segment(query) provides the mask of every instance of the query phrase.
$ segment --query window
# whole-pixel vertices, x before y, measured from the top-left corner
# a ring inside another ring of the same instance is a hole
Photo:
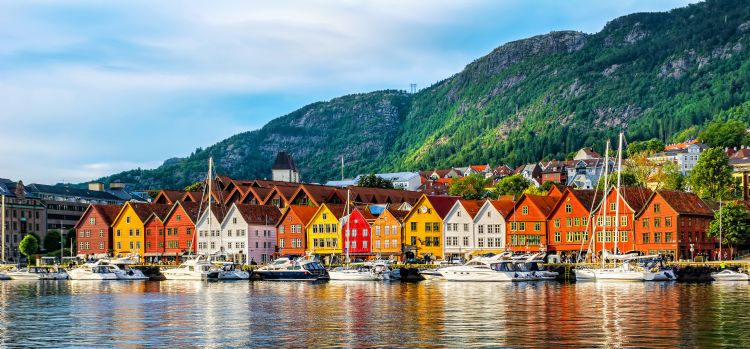
[[[433,223],[432,226],[434,232],[439,232],[440,230],[439,223]]]
[[[133,236],[133,230],[131,229],[129,229],[129,236]]]
[[[653,225],[656,229],[657,228],[661,226],[661,218],[657,217],[654,217]]]
[[[413,245],[413,246],[417,244],[417,238],[414,236],[412,236],[411,239],[411,245]]]
[[[90,218],[89,219],[89,224],[91,225],[95,225],[95,219],[96,218],[92,217]]]
[[[130,223],[130,217],[128,216],[126,216],[126,223]]]
[[[628,235],[626,231],[621,231],[620,234],[620,241],[623,242],[628,242],[629,238]]]
[[[438,246],[440,245],[439,241],[439,237],[433,237],[433,242],[434,246]]]
[[[570,204],[565,204],[565,213],[572,213],[572,205]]]
[[[469,237],[465,236],[464,235],[462,243],[463,242],[462,246],[463,245],[464,246],[468,246],[469,244]]]
[[[518,223],[519,227],[519,230],[523,231],[527,230],[525,228],[525,222],[520,222]]]
[[[381,231],[381,227],[380,226],[376,226],[375,229],[375,236],[380,236]]]
[[[582,226],[588,226],[589,217],[582,217]]]
[[[660,204],[654,204],[653,207],[653,212],[655,213],[659,213],[660,211]]]
[[[467,232],[469,231],[469,225],[470,224],[466,223],[464,225],[464,231]]]
[[[642,221],[642,227],[644,228],[648,228],[649,226],[649,219],[647,218],[643,218]]]
[[[540,231],[541,229],[541,223],[539,222],[535,222],[534,225],[534,231]]]
[[[575,219],[574,217],[574,226],[576,227],[580,226],[580,217],[576,217]]]
[[[654,234],[654,243],[661,243],[661,233],[657,232],[655,233]]]
[[[322,215],[322,219],[325,220],[327,219],[327,213],[323,213]]]
[[[570,218],[566,218],[566,227],[571,227],[572,225],[572,219]]]
[[[176,215],[175,219],[176,219],[177,222],[180,222],[181,220],[181,215]]]
[[[140,229],[136,229],[136,236],[140,236]]]
[[[237,218],[235,217],[233,217],[232,222],[233,224],[237,224]]]
[[[410,226],[411,231],[416,231],[417,229],[417,224],[416,222],[412,222],[411,221]]]
[[[620,219],[620,225],[623,226],[627,226],[627,216],[621,216]]]
[[[560,220],[561,219],[557,218],[553,220],[554,224],[555,229],[556,228],[560,228]]]
[[[121,242],[117,242],[117,249],[120,250],[122,249]]]
[[[477,233],[480,234],[484,234],[484,226],[482,225],[478,225],[477,228]]]
[[[430,232],[431,230],[431,223],[425,223],[425,230],[426,232]]]
[[[102,229],[100,229],[99,234],[100,239],[102,237],[104,237],[104,230]]]
[[[83,238],[85,235],[85,231],[83,230],[81,230],[79,236],[79,237]]]
[[[523,215],[527,215],[528,213],[528,206],[523,206],[522,209],[522,213]]]
[[[667,243],[673,242],[673,233],[671,232],[667,232],[665,233],[664,242]]]
[[[446,226],[446,231],[450,231],[448,232],[452,231],[452,225],[451,223],[447,223]]]
[[[672,217],[665,217],[665,227],[671,227],[672,225]]]
[[[186,234],[187,236],[191,236],[192,234],[192,228],[188,227],[187,229],[186,227]]]
[[[380,249],[381,245],[381,241],[380,240],[376,240],[375,243],[375,249]],[[388,241],[389,240],[384,241],[387,243]]]
[[[559,232],[555,232],[554,235],[554,242],[558,242],[557,243],[561,242],[561,233]]]
[[[645,243],[650,243],[650,238],[649,233],[643,233],[642,236],[642,241],[645,245]]]
[[[482,248],[484,247],[484,238],[479,238],[477,241],[477,247]]]
[[[616,203],[610,203],[610,211],[615,211],[616,209]]]
[[[102,250],[104,249],[104,242],[100,242],[99,245],[99,249]]]
[[[285,240],[283,239],[279,239],[279,246],[280,248],[284,248],[285,246]]]
[[[146,236],[151,236],[151,229],[149,228],[150,229],[146,229]]]

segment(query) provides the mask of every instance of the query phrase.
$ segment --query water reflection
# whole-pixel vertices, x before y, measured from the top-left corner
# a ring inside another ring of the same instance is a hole
[[[653,348],[694,347],[750,347],[748,311],[750,303],[750,286],[746,283],[709,284],[619,283],[606,284],[598,283],[563,284],[555,283],[459,283],[432,281],[415,284],[368,282],[290,283],[261,282],[213,283],[185,281],[143,282],[50,281],[0,281],[0,346],[43,347],[56,346],[173,347],[389,347],[393,346],[448,347],[649,347]]]

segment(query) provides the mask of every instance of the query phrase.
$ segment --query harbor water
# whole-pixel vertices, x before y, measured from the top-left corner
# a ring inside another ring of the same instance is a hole
[[[750,285],[746,283],[683,284],[673,283],[593,283],[563,284],[555,282],[521,283],[462,283],[427,281],[418,283],[346,282],[311,283],[299,282],[245,282],[219,283],[177,281],[147,282],[53,281],[49,282],[1,281],[0,286],[0,347],[282,347],[305,348],[334,347],[497,347],[527,348],[636,347],[661,348],[750,348]]]

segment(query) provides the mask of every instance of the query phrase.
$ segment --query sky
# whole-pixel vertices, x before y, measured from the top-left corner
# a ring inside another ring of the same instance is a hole
[[[459,72],[466,65],[504,43],[557,30],[575,30],[594,34],[612,19],[629,13],[663,11],[695,2],[686,0],[637,1],[569,0],[485,0],[271,1],[0,1],[0,177],[32,183],[82,182],[133,168],[155,168],[168,158],[187,156],[198,147],[203,148],[239,132],[260,128],[268,121],[310,103],[348,94],[384,89],[408,90],[411,82],[422,88]]]

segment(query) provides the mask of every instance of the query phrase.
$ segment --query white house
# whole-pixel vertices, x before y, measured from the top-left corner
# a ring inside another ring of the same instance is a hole
[[[649,157],[652,161],[659,164],[667,162],[672,162],[676,164],[679,170],[682,175],[688,175],[697,162],[702,151],[708,148],[705,144],[698,142],[693,143],[686,143],[675,145],[667,146],[665,151]]]
[[[197,241],[197,254],[202,255],[218,255],[223,254],[225,245],[222,242],[221,226],[225,214],[221,211],[224,209],[212,205],[210,210],[205,210],[198,219],[196,226],[196,231],[198,232]]]
[[[443,245],[443,254],[446,258],[455,257],[466,257],[477,247],[474,243],[474,216],[479,210],[483,203],[481,200],[457,200],[446,215],[443,222],[443,239],[445,243]]]
[[[475,228],[474,241],[472,242],[476,247],[476,251],[483,253],[500,253],[505,249],[506,241],[505,235],[506,229],[506,223],[505,218],[510,213],[513,208],[514,203],[509,200],[493,200],[495,201],[486,200],[480,208],[475,216],[473,221]]]
[[[416,191],[421,185],[421,178],[419,172],[398,172],[394,173],[378,173],[374,175],[392,182],[394,188],[412,191]],[[359,175],[352,179],[348,179],[328,181],[326,185],[339,187],[356,186],[359,181],[364,175]]]
[[[276,248],[276,230],[275,225],[282,213],[277,207],[270,205],[248,205],[235,203],[230,208],[221,226],[222,241],[224,252],[228,259],[242,263],[256,262],[263,264],[271,260]]]

